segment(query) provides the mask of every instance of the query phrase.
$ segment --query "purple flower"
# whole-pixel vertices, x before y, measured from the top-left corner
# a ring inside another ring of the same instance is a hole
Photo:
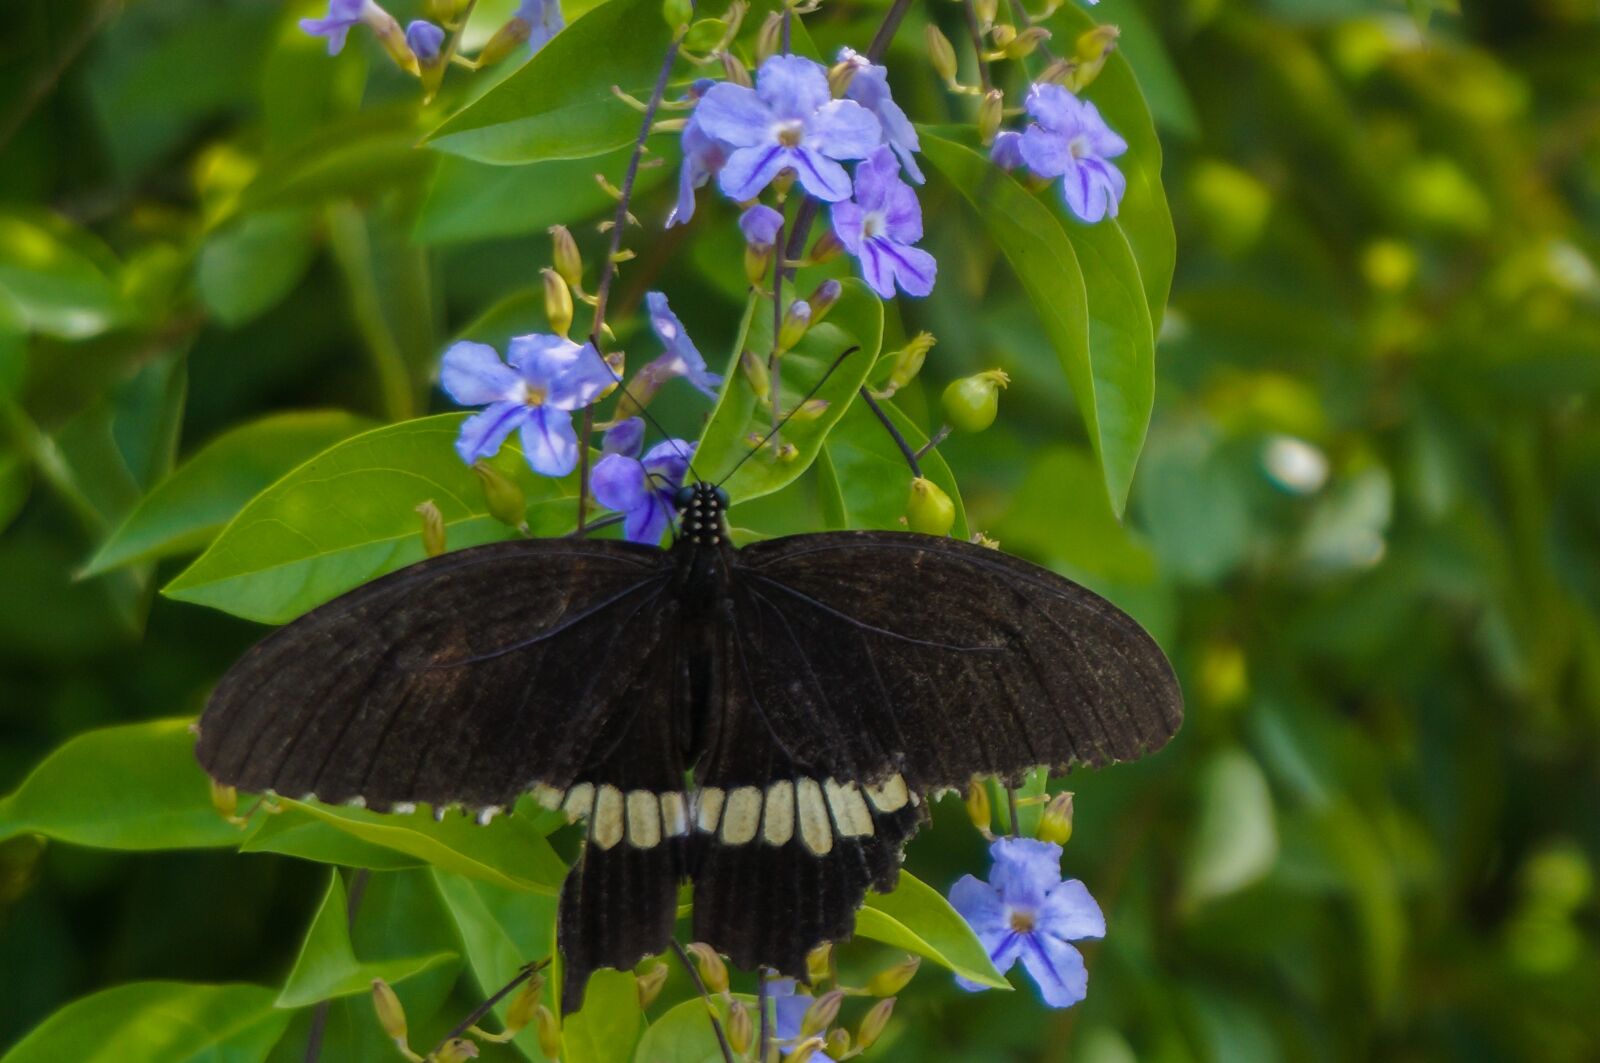
[[[772,248],[785,219],[779,211],[760,203],[744,211],[739,220],[741,230],[748,244],[761,248]]]
[[[1037,121],[1023,132],[1019,152],[1031,171],[1042,178],[1063,177],[1062,192],[1068,208],[1082,220],[1092,224],[1115,214],[1126,187],[1125,177],[1109,160],[1126,152],[1127,143],[1107,126],[1096,107],[1056,83],[1033,84],[1024,106]]]
[[[850,178],[837,160],[865,158],[883,140],[879,120],[853,100],[831,100],[825,69],[815,61],[794,55],[773,55],[760,66],[754,90],[726,81],[711,87],[694,113],[705,133],[733,147],[718,177],[723,193],[737,202],[753,198],[784,170],[794,170],[802,186],[815,197],[831,203],[850,197]]]
[[[1087,996],[1087,974],[1081,953],[1068,942],[1105,936],[1105,916],[1080,880],[1062,880],[1060,871],[1061,847],[1053,843],[1021,838],[1000,838],[990,847],[994,863],[987,884],[968,874],[955,884],[949,901],[974,930],[998,970],[1004,974],[1020,959],[1051,1007],[1069,1007]],[[972,992],[987,988],[958,976],[957,983]]]
[[[327,16],[321,19],[301,19],[299,23],[301,29],[308,34],[327,38],[329,55],[337,55],[343,49],[350,29],[357,24],[375,16],[387,19],[387,14],[372,0],[329,0],[329,8]]]
[[[915,128],[904,111],[892,99],[885,66],[872,63],[869,59],[845,46],[838,54],[838,60],[856,68],[845,94],[846,98],[853,100],[872,112],[881,125],[885,142],[891,146],[913,182],[923,184],[925,179],[914,158],[914,153],[920,151],[920,143]]]
[[[1027,164],[1021,152],[1022,134],[1014,131],[1006,131],[998,134],[991,148],[990,157],[1000,167],[1007,170],[1014,170]]]
[[[731,147],[707,133],[700,122],[698,110],[691,114],[683,129],[681,143],[683,157],[679,178],[679,192],[677,202],[667,220],[666,227],[687,223],[693,216],[696,204],[694,193],[723,168],[731,151]],[[688,93],[691,98],[700,99],[717,83],[709,79],[700,79],[694,83]]]
[[[784,1055],[788,1055],[800,1038],[804,1016],[814,1002],[814,998],[809,995],[797,993],[795,979],[773,979],[768,984],[768,994],[773,998],[775,1013],[774,1038],[782,1048]],[[821,1051],[810,1057],[814,1061],[834,1062],[831,1057]]]
[[[722,382],[721,375],[709,371],[703,357],[670,307],[665,295],[659,291],[646,294],[646,305],[652,329],[665,348],[664,353],[641,370],[640,375],[650,379],[646,389],[650,394],[668,379],[681,376],[708,397],[715,399]]]
[[[514,17],[528,24],[530,28],[529,45],[532,52],[536,53],[566,25],[559,0],[522,0]]]
[[[578,444],[569,412],[597,402],[617,383],[616,377],[591,344],[579,345],[558,335],[534,334],[512,338],[507,366],[489,345],[467,341],[457,342],[444,354],[440,384],[461,405],[487,405],[463,424],[455,447],[467,465],[494,454],[513,430],[520,429],[525,458],[536,473],[553,477],[567,476],[577,464]]]
[[[643,435],[643,422],[638,418],[629,418],[612,427],[605,435],[602,448],[605,453],[591,473],[590,486],[596,500],[611,509],[624,514],[624,536],[630,541],[653,545],[658,543],[675,515],[673,499],[685,476],[695,446],[677,438],[660,442],[639,458]]]
[[[420,63],[427,66],[438,60],[446,34],[442,28],[426,20],[415,20],[407,25],[405,36],[407,43]]]
[[[898,162],[889,147],[880,147],[855,170],[855,200],[838,203],[832,207],[833,230],[846,249],[860,261],[866,281],[881,298],[893,298],[897,283],[909,296],[927,296],[933,288],[937,265],[931,254],[912,246],[922,235],[921,208],[911,187],[900,179]]]

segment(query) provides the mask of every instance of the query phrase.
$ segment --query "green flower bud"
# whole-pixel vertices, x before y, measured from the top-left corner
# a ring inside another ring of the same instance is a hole
[[[425,555],[430,558],[439,556],[446,551],[446,532],[442,514],[434,501],[430,499],[414,507],[422,522],[422,537]]]
[[[564,337],[568,335],[572,324],[574,313],[574,306],[570,290],[567,283],[555,269],[546,268],[541,271],[547,320],[553,332]]]
[[[813,398],[803,402],[798,406],[791,410],[787,416],[790,421],[798,424],[815,420],[828,410],[830,406],[830,401],[821,399]]]
[[[769,369],[766,360],[750,351],[746,350],[741,353],[740,368],[757,399],[764,404],[769,402],[771,393]]]
[[[773,11],[767,15],[757,33],[755,44],[755,55],[758,66],[773,55],[782,51],[782,30],[784,18],[782,11]]]
[[[374,1009],[379,1023],[385,1034],[398,1045],[405,1046],[408,1038],[407,1022],[403,1007],[394,991],[387,982],[380,978],[373,980],[371,987]]]
[[[231,822],[237,821],[238,794],[235,787],[222,784],[213,779],[210,782],[210,793],[213,806],[219,814]]]
[[[835,1028],[828,1033],[825,1039],[826,1051],[829,1056],[836,1060],[846,1059],[851,1047],[851,1039],[848,1031],[842,1028]]]
[[[778,350],[785,351],[791,349],[804,337],[812,322],[812,308],[806,300],[797,299],[792,301],[783,316],[778,337]]]
[[[811,325],[815,326],[823,321],[842,295],[842,285],[837,279],[828,279],[819,284],[806,301],[809,305],[812,314]]]
[[[931,333],[921,332],[916,336],[903,348],[893,356],[894,362],[890,377],[884,389],[877,397],[882,398],[890,397],[913,380],[920,371],[928,353],[937,341]]]
[[[998,89],[990,89],[984,96],[980,103],[977,126],[981,142],[986,145],[993,143],[999,131],[1003,117],[1004,94]]]
[[[495,64],[510,55],[530,39],[532,28],[530,22],[514,17],[498,29],[478,54],[477,60],[481,67]]]
[[[647,1009],[655,1002],[666,982],[669,972],[667,965],[658,961],[654,963],[637,977],[636,985],[641,1009]]]
[[[529,978],[514,997],[508,1007],[505,1023],[504,1039],[509,1040],[535,1021],[536,1014],[545,985],[545,978],[536,974]]]
[[[817,265],[825,264],[840,256],[845,250],[843,245],[831,227],[824,231],[812,245],[810,256],[812,264]]]
[[[535,1024],[539,1046],[543,1054],[550,1060],[559,1060],[563,1046],[559,1021],[547,1006],[540,1004],[535,1009]]]
[[[1071,837],[1073,825],[1073,793],[1064,791],[1050,800],[1041,816],[1036,832],[1037,837],[1043,841],[1064,845]]]
[[[828,81],[832,96],[836,98],[844,97],[850,85],[860,68],[855,62],[841,61],[832,66],[828,72]]]
[[[1017,36],[1017,31],[1014,26],[1007,24],[993,26],[990,35],[995,48],[1001,51],[1006,51],[1013,43]]]
[[[955,508],[948,495],[936,484],[925,478],[918,477],[912,480],[907,507],[907,520],[910,531],[939,536],[947,535],[954,524]]]
[[[825,942],[814,949],[807,955],[806,961],[807,965],[808,981],[813,984],[818,984],[826,981],[832,977],[832,943]]]
[[[729,979],[727,967],[721,956],[708,944],[697,942],[687,946],[687,950],[694,958],[702,980],[708,992],[715,994],[726,993],[729,987]]]
[[[880,997],[893,997],[906,987],[920,968],[921,958],[908,954],[905,960],[875,974],[868,982],[867,991],[870,995]]]
[[[953,84],[956,80],[958,69],[956,54],[952,44],[936,25],[931,22],[925,26],[925,39],[931,63],[938,75],[948,84]]]
[[[506,474],[485,460],[480,460],[472,466],[472,470],[477,476],[483,489],[488,510],[495,519],[524,533],[528,530],[526,520],[526,500],[523,488]]]
[[[662,9],[662,17],[668,28],[675,32],[689,25],[694,16],[693,6],[690,0],[663,0]]]
[[[553,251],[552,257],[555,270],[572,288],[582,289],[583,264],[580,252],[569,229],[563,225],[551,226],[548,231],[552,239]]]
[[[965,798],[965,804],[970,819],[975,827],[986,836],[992,834],[992,806],[987,784],[983,780],[975,779],[970,782]]]
[[[1005,48],[1006,57],[1014,59],[1020,59],[1032,54],[1042,43],[1051,37],[1050,31],[1041,27],[1034,26],[1026,29],[1016,35]]]
[[[749,1011],[742,1002],[736,1000],[731,1005],[726,1026],[726,1035],[730,1046],[737,1057],[743,1058],[753,1043],[755,1034],[754,1024]]]
[[[968,432],[979,432],[989,427],[995,420],[998,408],[998,391],[1009,384],[1009,377],[1004,371],[996,369],[959,379],[949,384],[941,397],[946,420],[955,428]]]
[[[824,1033],[833,1023],[839,1012],[844,996],[842,990],[833,990],[815,999],[803,1015],[801,1023],[800,1034],[802,1038]]]
[[[1101,25],[1082,34],[1078,39],[1075,46],[1076,67],[1069,85],[1075,92],[1080,92],[1097,78],[1109,57],[1116,48],[1120,32],[1115,25]]]
[[[451,1040],[444,1045],[437,1054],[430,1057],[435,1063],[459,1063],[478,1058],[479,1050],[476,1044],[470,1040],[458,1037]],[[407,1058],[417,1058],[412,1055]]]
[[[891,997],[880,1001],[869,1010],[860,1023],[855,1040],[858,1047],[864,1050],[871,1047],[882,1035],[886,1029],[893,1012],[896,1001]]]
[[[748,69],[741,60],[730,52],[724,52],[718,55],[724,71],[725,79],[729,81],[747,88],[753,85]]]

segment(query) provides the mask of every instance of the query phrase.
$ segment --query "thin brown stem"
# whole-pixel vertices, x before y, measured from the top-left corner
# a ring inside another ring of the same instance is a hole
[[[1026,8],[1022,0],[1010,0],[1010,7],[1017,25],[1016,27],[1019,33],[1031,28],[1036,24],[1033,18]],[[1048,62],[1054,62],[1055,56],[1049,47],[1041,41],[1036,47],[1036,51]]]
[[[759,1017],[758,1050],[757,1059],[759,1063],[765,1063],[770,1053],[772,1040],[772,1027],[769,1017],[769,989],[767,968],[757,967],[757,1001]]]
[[[914,476],[919,479],[923,478],[917,452],[911,446],[867,388],[863,386],[859,391],[860,396],[897,445]]]
[[[699,973],[681,943],[674,939],[672,945],[674,952],[695,986],[698,993],[708,1006],[708,1017],[725,1063],[735,1063],[734,1055],[721,1022],[716,1012],[713,998],[707,990]]]
[[[988,61],[986,57],[982,29],[979,22],[974,0],[964,0],[963,7],[966,22],[980,78],[981,88],[986,95],[992,87],[992,79]]]
[[[783,255],[776,255],[774,259],[772,275],[773,319],[773,338],[768,360],[769,393],[771,402],[771,427],[775,434],[779,426],[781,413],[781,370],[779,341],[783,320],[782,289],[785,272]],[[781,222],[775,241],[775,247],[782,247],[786,244],[783,225]]]
[[[450,1042],[465,1033],[487,1015],[497,1004],[531,977],[548,965],[550,960],[546,959],[524,965],[515,976],[476,1008],[465,1018],[441,1038],[429,1053],[427,1058],[432,1059]]]

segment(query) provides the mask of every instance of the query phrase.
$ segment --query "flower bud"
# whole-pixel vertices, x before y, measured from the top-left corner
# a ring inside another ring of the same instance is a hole
[[[726,1028],[726,1034],[729,1044],[736,1057],[743,1059],[754,1040],[754,1024],[748,1008],[740,1001],[735,1000],[730,1007]]]
[[[825,1039],[826,1051],[829,1056],[837,1061],[847,1058],[851,1045],[851,1039],[849,1034],[844,1028],[835,1028],[828,1033]]]
[[[826,1043],[821,1037],[811,1037],[798,1044],[787,1056],[783,1057],[785,1063],[808,1063],[826,1047]]]
[[[520,18],[514,17],[500,27],[480,51],[477,58],[480,67],[492,65],[502,60],[527,43],[531,37],[532,27],[529,22]]]
[[[739,225],[746,242],[745,265],[747,279],[751,285],[759,285],[766,276],[774,257],[776,244],[781,234],[784,221],[782,213],[770,207],[758,203],[745,210],[740,216]]]
[[[975,0],[974,11],[981,30],[987,31],[994,25],[997,9],[997,0]]]
[[[814,949],[806,957],[808,981],[814,985],[828,980],[832,975],[832,943],[825,942]]]
[[[955,83],[958,70],[956,55],[953,45],[934,23],[930,22],[925,27],[925,39],[931,63],[936,73],[948,84]]]
[[[986,836],[992,834],[992,809],[988,786],[984,780],[975,779],[970,782],[965,798],[965,804],[970,819],[975,827]]]
[[[800,1035],[806,1037],[823,1033],[832,1025],[838,1015],[844,996],[842,991],[836,989],[817,997],[807,1009],[801,1020]]]
[[[508,1040],[519,1033],[534,1021],[545,985],[545,980],[542,976],[535,974],[527,980],[510,1002],[506,1015],[504,1039]]]
[[[870,995],[878,997],[894,997],[910,982],[920,968],[921,958],[910,954],[902,962],[884,969],[873,976],[868,982],[867,991]]]
[[[836,279],[829,279],[820,283],[806,301],[809,305],[812,316],[811,322],[813,326],[822,322],[842,295],[842,284]]]
[[[1071,836],[1073,827],[1073,793],[1064,791],[1051,799],[1042,814],[1036,830],[1036,835],[1040,840],[1064,846]]]
[[[724,70],[725,80],[747,88],[752,87],[752,79],[743,62],[730,52],[722,52],[719,57]]]
[[[912,479],[907,508],[907,518],[910,531],[939,536],[947,535],[953,526],[955,517],[955,507],[947,494],[936,484],[926,478],[919,477]]]
[[[468,0],[427,0],[424,7],[426,17],[445,26],[453,25],[456,19],[467,6]]]
[[[772,56],[782,51],[782,32],[784,17],[782,11],[772,11],[764,20],[757,33],[755,44],[755,55],[758,66]]]
[[[998,408],[998,391],[1009,384],[1009,377],[1003,370],[995,369],[953,381],[945,390],[941,399],[946,419],[953,427],[966,432],[980,432],[992,425],[996,417]]]
[[[727,967],[721,956],[708,944],[697,942],[687,946],[687,950],[694,958],[702,980],[708,992],[714,994],[726,993],[730,984]]]
[[[581,290],[582,284],[583,265],[580,252],[569,229],[563,225],[554,225],[548,231],[552,239],[553,263],[555,270],[568,285]]]
[[[977,123],[980,140],[984,145],[992,144],[999,131],[1003,118],[1004,95],[1000,89],[990,89],[984,96],[980,103]]]
[[[844,97],[851,83],[860,69],[860,63],[849,61],[840,61],[831,67],[828,72],[828,82],[832,96],[836,98]]]
[[[573,321],[574,307],[568,283],[553,269],[544,267],[541,272],[543,283],[545,309],[547,320],[553,332],[563,337],[568,335]]]
[[[892,1015],[896,1001],[891,997],[880,1001],[869,1010],[860,1023],[855,1040],[858,1048],[864,1050],[871,1047],[883,1034]]]
[[[476,1044],[468,1039],[459,1037],[450,1040],[435,1054],[429,1058],[436,1063],[459,1063],[478,1058],[479,1050]]]
[[[662,9],[662,18],[670,30],[677,32],[690,24],[694,16],[692,0],[663,0]]]
[[[812,245],[810,256],[812,264],[817,265],[825,264],[840,256],[845,250],[843,245],[834,231],[830,228],[822,233]]]
[[[213,778],[210,782],[210,795],[213,806],[219,814],[229,821],[237,821],[238,794],[235,787],[219,783]]]
[[[782,463],[791,463],[799,457],[798,447],[793,442],[781,442],[776,445],[774,451],[775,460]]]
[[[1079,93],[1097,78],[1109,57],[1115,49],[1120,32],[1116,26],[1107,24],[1098,26],[1084,33],[1077,40],[1074,51],[1077,62],[1069,87]]]
[[[828,400],[813,398],[805,401],[787,413],[787,419],[796,423],[804,423],[815,420],[824,414],[831,405]]]
[[[805,300],[797,299],[792,301],[783,316],[778,337],[778,350],[783,351],[791,349],[802,339],[811,325],[812,309]]]
[[[380,978],[372,981],[371,988],[374,1009],[378,1020],[386,1036],[400,1046],[406,1047],[408,1034],[406,1017],[402,1005],[394,991],[387,982]]]
[[[1051,37],[1050,31],[1042,27],[1034,26],[1026,29],[1017,34],[1004,49],[1008,58],[1019,59],[1029,56],[1045,41]]]
[[[471,467],[482,485],[488,510],[491,516],[503,523],[526,533],[526,500],[523,488],[506,474],[485,460],[480,460]]]
[[[894,357],[893,369],[885,388],[877,397],[883,398],[890,397],[913,380],[920,371],[928,353],[937,342],[931,333],[924,331],[911,339]]]
[[[446,531],[441,511],[433,500],[429,499],[414,508],[419,515],[422,526],[422,538],[425,555],[430,558],[439,556],[446,551]]]
[[[446,58],[443,47],[447,35],[444,30],[430,21],[419,19],[411,22],[406,29],[406,41],[417,62],[426,100],[431,100],[441,84],[446,64]]]
[[[547,1006],[540,1004],[535,1009],[534,1019],[538,1043],[541,1051],[548,1060],[559,1060],[563,1046],[559,1022]]]
[[[992,27],[990,36],[995,48],[1003,52],[1009,49],[1017,37],[1017,31],[1014,26],[1007,24],[1002,24]]]
[[[669,975],[669,969],[665,963],[656,962],[637,977],[636,985],[641,1009],[648,1009],[659,996]]]
[[[741,352],[740,368],[757,399],[764,404],[770,401],[771,388],[769,371],[767,361],[749,350]]]
[[[406,33],[395,18],[375,3],[365,3],[362,9],[361,19],[370,29],[384,49],[401,69],[413,75],[419,75],[420,71],[417,58],[407,40]]]

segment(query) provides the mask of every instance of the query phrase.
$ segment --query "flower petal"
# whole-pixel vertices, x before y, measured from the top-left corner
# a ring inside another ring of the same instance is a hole
[[[1084,131],[1095,154],[1103,158],[1109,158],[1119,156],[1128,150],[1127,142],[1109,127],[1093,103],[1085,101],[1083,107]]]
[[[786,167],[793,165],[793,151],[774,143],[759,146],[738,148],[731,153],[719,176],[719,187],[727,197],[736,201],[742,201],[754,198]]]
[[[590,343],[578,344],[563,337],[547,334],[531,334],[512,338],[508,359],[531,388],[542,394],[542,402],[557,409],[574,410],[593,403],[618,382],[616,376]]]
[[[1019,153],[1031,172],[1040,177],[1055,177],[1067,172],[1074,164],[1067,137],[1034,124],[1029,126],[1023,133],[1018,147]]]
[[[640,453],[645,432],[645,423],[640,417],[631,417],[618,422],[607,429],[602,438],[602,453],[609,455],[623,455],[635,459]]]
[[[1005,921],[1004,904],[998,892],[990,885],[969,874],[960,879],[950,891],[949,902],[981,939],[993,938],[997,940],[1008,931]]]
[[[1022,134],[1014,131],[1006,131],[998,134],[990,152],[991,159],[999,166],[1008,170],[1016,169],[1024,165],[1026,161],[1021,151]]]
[[[440,385],[458,404],[475,406],[511,399],[520,381],[519,374],[503,362],[496,349],[485,344],[461,340],[450,347],[441,361]]]
[[[458,454],[469,467],[481,458],[495,455],[509,434],[530,416],[533,409],[519,402],[496,402],[463,422],[455,445]]]
[[[994,861],[989,880],[1006,904],[1019,907],[1041,908],[1049,890],[1061,882],[1060,865],[1062,849],[1059,845],[1034,839],[1006,837],[995,840],[990,849]]]
[[[1026,944],[1021,953],[1022,962],[1040,989],[1044,1001],[1053,1007],[1062,1008],[1069,1007],[1084,999],[1087,994],[1087,972],[1081,953],[1071,945],[1044,933],[1025,934]]]
[[[522,425],[521,439],[525,456],[531,468],[539,474],[551,477],[564,477],[576,467],[578,458],[577,441],[569,412],[550,406],[533,408]]]
[[[1063,86],[1053,83],[1034,83],[1025,100],[1025,109],[1047,130],[1072,135],[1079,131],[1082,117],[1082,103],[1076,96]]]
[[[937,262],[931,254],[921,249],[880,239],[879,243],[885,257],[891,261],[895,278],[900,288],[906,295],[921,298],[930,294],[934,286],[937,273]]]
[[[590,487],[596,501],[610,509],[629,514],[646,503],[650,490],[645,469],[636,458],[614,453],[602,457],[595,465],[590,476]]]
[[[863,234],[864,212],[856,203],[847,200],[831,205],[832,226],[835,234],[851,255],[860,255]]]
[[[864,211],[872,212],[886,210],[893,187],[904,183],[899,181],[899,166],[891,150],[885,146],[877,149],[855,168],[854,183],[854,198]]]
[[[746,147],[773,142],[772,128],[774,117],[769,109],[752,89],[729,82],[720,82],[709,89],[696,107],[692,119],[708,136],[736,147]]]
[[[755,92],[774,118],[807,120],[828,102],[830,97],[826,68],[813,60],[797,55],[776,54],[768,58],[757,70]]]
[[[796,169],[801,185],[814,196],[826,202],[836,202],[850,198],[852,188],[849,176],[842,166],[815,150],[803,146],[788,151],[790,163]]]
[[[824,105],[808,123],[803,141],[804,145],[834,159],[858,159],[868,157],[883,141],[883,131],[879,120],[869,111],[850,99],[832,100]]]
[[[870,239],[863,242],[860,256],[863,278],[878,296],[883,299],[893,299],[896,290],[894,261],[886,252],[884,242],[877,239]]]
[[[631,542],[647,545],[658,545],[672,519],[673,511],[670,505],[659,492],[650,491],[642,505],[627,512],[623,526],[624,538]]]
[[[915,193],[910,186],[901,181],[896,173],[893,183],[888,192],[884,206],[887,235],[896,242],[904,244],[916,244],[923,236],[922,210]]]
[[[1100,907],[1081,880],[1065,880],[1050,890],[1038,915],[1037,930],[1065,941],[1080,940],[1086,938],[1104,938],[1106,930],[1105,917]]]
[[[667,439],[658,443],[645,453],[642,463],[645,470],[652,478],[652,488],[672,494],[680,487],[686,474],[695,445],[680,439]]]
[[[761,204],[756,204],[741,214],[739,221],[739,225],[747,243],[757,247],[768,248],[772,247],[784,222],[784,215],[771,207]]]

